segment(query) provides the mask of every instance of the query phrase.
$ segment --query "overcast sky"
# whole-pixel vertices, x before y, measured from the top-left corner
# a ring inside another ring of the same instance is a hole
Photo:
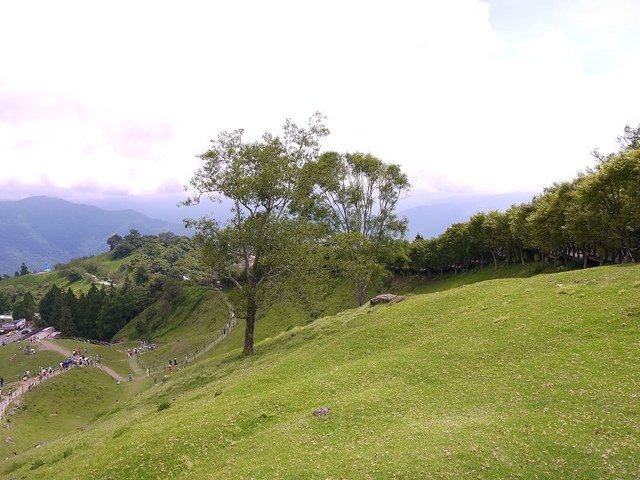
[[[0,198],[21,197],[59,187],[87,193],[120,194],[177,193],[199,165],[196,157],[220,131],[245,127],[248,138],[279,129],[287,116],[302,124],[316,109],[326,115],[331,134],[324,144],[326,149],[370,152],[388,162],[399,163],[409,175],[416,196],[471,192],[539,191],[553,182],[570,179],[592,162],[588,152],[597,147],[610,152],[625,124],[640,124],[640,0],[553,0],[323,1],[117,1],[2,2],[0,26]]]

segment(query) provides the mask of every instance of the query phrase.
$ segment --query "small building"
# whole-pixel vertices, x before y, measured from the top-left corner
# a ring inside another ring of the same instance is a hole
[[[12,322],[13,320],[13,319],[12,315],[11,315],[4,314],[0,315],[0,323],[3,322]]]
[[[6,322],[2,324],[1,329],[5,331],[21,330],[27,326],[27,322],[25,318],[15,321]]]

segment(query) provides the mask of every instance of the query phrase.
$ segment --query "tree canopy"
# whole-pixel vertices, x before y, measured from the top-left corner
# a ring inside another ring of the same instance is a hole
[[[197,232],[196,240],[201,244],[204,261],[220,279],[226,279],[234,284],[241,293],[244,305],[246,322],[244,354],[253,353],[255,321],[258,309],[269,295],[269,291],[281,282],[294,279],[304,263],[313,268],[312,252],[319,248],[317,227],[294,214],[294,207],[302,202],[301,196],[304,192],[306,165],[318,158],[321,138],[328,134],[321,115],[317,114],[310,118],[307,128],[300,127],[288,120],[283,127],[282,135],[278,136],[266,132],[258,141],[244,141],[242,130],[221,133],[206,152],[199,156],[202,164],[191,180],[189,188],[190,195],[184,204],[188,206],[200,202],[204,196],[212,200],[231,199],[231,219],[223,225],[211,217],[188,221],[187,225],[196,227]]]
[[[394,252],[388,250],[394,240],[401,238],[406,228],[406,221],[398,218],[394,210],[402,193],[408,190],[409,184],[407,177],[396,164],[387,164],[370,154],[328,152],[321,155],[317,161],[310,163],[308,168],[312,173],[313,183],[309,196],[311,204],[310,209],[318,220],[326,222],[334,243],[338,247],[339,265],[345,275],[351,279],[358,304],[362,305],[365,300],[366,289],[373,280],[380,278],[385,275],[384,262],[392,258],[398,259]]]

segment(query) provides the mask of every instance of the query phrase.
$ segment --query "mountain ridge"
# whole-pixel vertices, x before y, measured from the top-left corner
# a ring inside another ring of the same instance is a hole
[[[122,210],[108,210],[90,205],[76,203],[54,197],[42,196],[35,196],[15,201],[0,201],[0,274],[10,274],[18,269],[23,261],[33,271],[39,270],[47,263],[51,265],[78,257],[99,254],[107,250],[106,239],[113,234],[125,234],[133,228],[144,234],[154,234],[164,231],[180,232],[178,226],[165,221],[152,218],[130,209]]]

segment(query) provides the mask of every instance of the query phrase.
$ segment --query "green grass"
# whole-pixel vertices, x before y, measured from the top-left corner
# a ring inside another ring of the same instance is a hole
[[[439,292],[462,286],[485,281],[503,278],[526,278],[537,274],[542,273],[540,263],[528,263],[524,265],[518,264],[508,265],[500,264],[496,270],[493,266],[472,269],[467,272],[461,272],[455,275],[450,274],[443,277],[435,276],[429,279],[422,276],[415,276],[397,277],[393,278],[388,287],[393,293],[404,294],[421,294]],[[549,267],[544,271],[547,273],[553,273],[553,268]]]
[[[0,377],[4,378],[6,384],[17,382],[21,380],[24,373],[27,370],[33,373],[37,372],[40,367],[47,368],[50,366],[55,367],[64,357],[57,352],[45,351],[39,348],[38,344],[34,344],[24,341],[12,343],[0,347]],[[37,352],[32,355],[23,353],[23,348],[26,346],[32,347]],[[6,393],[7,389],[5,388],[2,393]]]
[[[98,370],[91,368],[77,368],[53,378],[24,395],[9,408],[8,421],[3,421],[0,428],[0,459],[5,460],[3,468],[11,467],[10,459],[16,454],[38,448],[70,431],[77,431],[76,435],[91,429],[93,423],[122,409],[125,401],[135,390],[134,385],[125,382],[118,386],[109,376]]]
[[[122,347],[130,347],[140,345],[130,340],[138,338],[146,340],[157,345],[156,349],[140,355],[140,362],[143,368],[150,367],[155,370],[162,369],[169,359],[176,359],[182,363],[186,354],[191,356],[215,339],[221,333],[223,326],[228,319],[228,310],[223,294],[204,287],[194,286],[186,286],[183,290],[174,307],[171,308],[160,303],[153,305],[126,326],[116,337],[117,341],[128,340]]]
[[[101,357],[101,363],[110,367],[125,378],[131,370],[127,355],[125,351],[117,346],[108,346],[98,345],[80,341],[67,339],[61,339],[59,340],[52,340],[51,343],[57,344],[70,351],[76,348],[80,350],[81,354],[85,354],[95,358],[98,353]]]
[[[440,292],[410,296],[400,304],[371,308],[367,306],[315,321],[259,343],[254,356],[242,359],[235,352],[203,360],[126,403],[126,410],[95,422],[89,431],[69,436],[18,456],[9,478],[102,478],[119,479],[190,478],[636,478],[640,477],[640,415],[638,409],[640,314],[640,267],[608,267],[549,275],[480,282]],[[327,418],[315,418],[311,412],[324,405],[331,409]],[[167,400],[171,408],[158,408]]]

